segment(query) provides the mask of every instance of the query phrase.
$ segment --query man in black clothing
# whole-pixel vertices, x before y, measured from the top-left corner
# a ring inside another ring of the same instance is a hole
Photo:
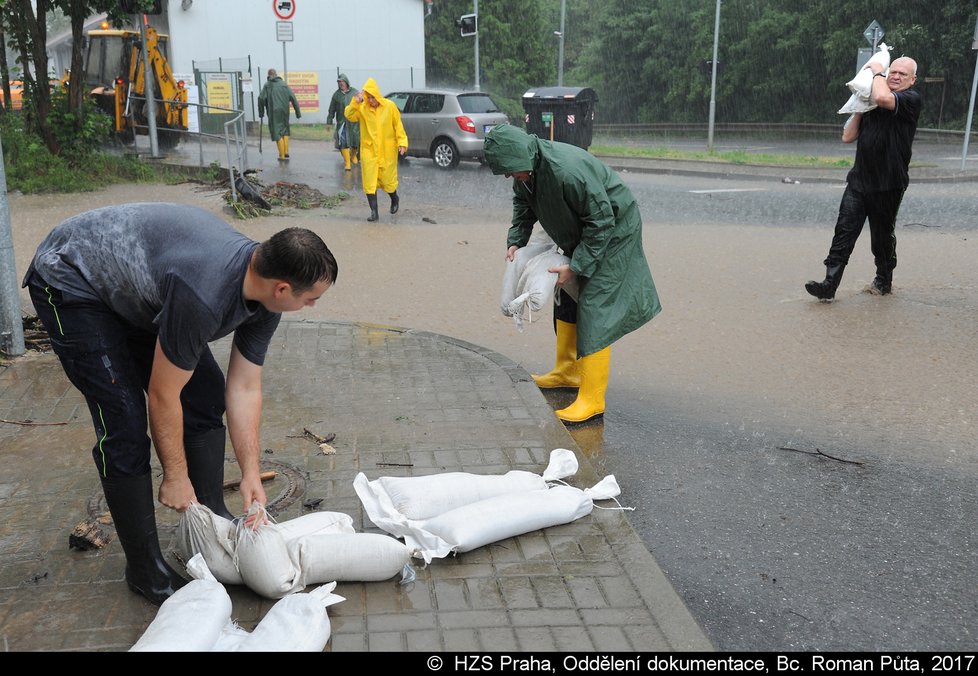
[[[917,63],[911,58],[901,57],[892,62],[886,74],[880,63],[870,62],[865,66],[874,72],[871,99],[877,106],[868,112],[851,114],[843,129],[842,142],[849,143],[858,140],[854,164],[847,177],[847,186],[842,198],[833,240],[824,263],[827,269],[825,281],[808,281],[805,286],[808,293],[822,300],[833,299],[858,237],[868,217],[870,227],[871,249],[875,259],[876,276],[866,291],[878,295],[891,294],[893,271],[897,264],[895,226],[896,217],[905,191],[909,183],[908,167],[921,104],[920,94],[911,88],[916,80]]]
[[[253,502],[267,503],[260,477],[261,372],[268,346],[283,313],[314,305],[336,279],[337,267],[333,255],[316,233],[295,227],[284,230],[259,244],[208,211],[180,204],[138,203],[105,207],[74,216],[61,223],[41,242],[23,281],[68,378],[86,399],[97,435],[92,453],[115,529],[126,556],[126,581],[131,590],[159,605],[186,582],[162,557],[158,540],[151,470],[151,438],[163,471],[158,497],[162,505],[183,512],[193,501],[228,519],[232,517],[223,500],[223,482],[227,434],[241,470],[240,494],[245,512]],[[208,343],[233,334],[226,376],[212,354]]]

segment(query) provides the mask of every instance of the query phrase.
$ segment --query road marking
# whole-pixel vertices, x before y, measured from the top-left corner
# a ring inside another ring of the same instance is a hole
[[[695,194],[719,193],[738,192],[752,192],[765,191],[768,189],[758,188],[748,188],[734,189],[718,189],[696,190],[691,190],[688,192]]]

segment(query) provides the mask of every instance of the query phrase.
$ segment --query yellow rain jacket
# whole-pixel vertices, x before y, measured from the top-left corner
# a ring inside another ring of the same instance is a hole
[[[344,112],[347,119],[360,125],[360,159],[363,187],[365,194],[375,194],[379,185],[384,192],[391,193],[398,189],[398,146],[408,147],[408,139],[401,120],[400,112],[396,105],[382,96],[377,84],[373,78],[369,78],[360,91],[365,95],[362,104],[354,98],[346,108]],[[375,109],[370,104],[365,94],[373,96],[380,104]]]

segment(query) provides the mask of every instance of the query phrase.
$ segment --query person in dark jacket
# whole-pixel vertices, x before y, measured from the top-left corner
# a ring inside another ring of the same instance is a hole
[[[876,274],[867,291],[875,295],[889,295],[892,290],[892,276],[897,263],[895,226],[897,214],[909,181],[908,169],[921,105],[921,97],[912,87],[916,80],[917,64],[912,58],[902,57],[893,61],[885,74],[882,64],[870,60],[865,67],[874,71],[871,98],[877,107],[863,113],[853,113],[844,126],[842,137],[844,143],[857,142],[854,164],[849,173],[828,255],[825,259],[826,275],[823,281],[810,280],[805,284],[806,292],[821,300],[833,300],[842,276],[865,222],[869,221],[872,252],[875,260]]]
[[[266,84],[262,88],[258,98],[258,111],[260,119],[264,116],[267,109],[269,120],[268,126],[271,139],[276,142],[279,154],[279,160],[284,161],[289,159],[290,113],[289,108],[291,103],[296,115],[296,119],[301,119],[301,110],[296,96],[273,67],[268,72]]]
[[[555,301],[556,360],[554,369],[546,374],[532,376],[540,388],[579,388],[576,401],[555,413],[564,422],[579,423],[604,414],[612,343],[647,323],[662,310],[642,244],[642,219],[634,196],[612,169],[585,150],[569,144],[542,140],[511,125],[498,125],[485,136],[485,159],[494,174],[513,178],[513,216],[507,239],[507,260],[513,260],[516,250],[526,245],[537,221],[571,262],[549,270],[558,274]],[[577,302],[560,287],[576,277],[579,289]]]
[[[326,119],[326,125],[335,123],[334,138],[335,147],[340,151],[344,161],[345,171],[351,171],[351,165],[358,165],[358,157],[360,138],[358,123],[347,120],[344,111],[358,93],[356,89],[351,87],[348,77],[344,74],[339,74],[337,81],[338,88],[332,95]]]
[[[181,512],[195,501],[223,518],[233,518],[224,501],[225,446],[228,435],[241,471],[240,495],[244,514],[253,503],[267,503],[260,476],[261,373],[266,351],[283,313],[311,306],[331,287],[338,273],[335,258],[317,234],[303,228],[284,229],[259,244],[208,211],[180,204],[138,203],[105,207],[70,217],[52,230],[39,245],[23,281],[69,380],[85,396],[96,433],[92,454],[126,562],[125,578],[129,588],[158,606],[186,582],[162,557],[157,532],[151,463],[151,439],[163,471],[157,497],[163,505]],[[234,334],[225,376],[210,350],[209,342]]]

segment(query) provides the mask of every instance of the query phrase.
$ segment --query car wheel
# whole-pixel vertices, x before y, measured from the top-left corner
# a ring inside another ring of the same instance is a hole
[[[459,163],[459,155],[456,147],[452,141],[446,138],[442,138],[436,140],[432,147],[432,158],[436,167],[443,169],[454,169]]]

